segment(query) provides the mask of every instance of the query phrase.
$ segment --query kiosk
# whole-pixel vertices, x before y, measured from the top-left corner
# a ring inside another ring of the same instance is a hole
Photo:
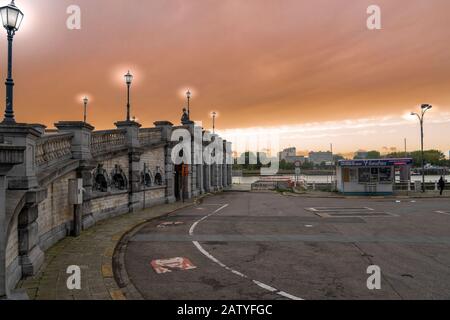
[[[394,187],[396,180],[396,171],[400,170],[400,180],[405,181],[410,181],[410,172],[413,161],[411,158],[403,158],[401,159],[378,159],[356,160],[342,160],[338,162],[336,171],[337,189],[340,193],[351,195],[392,195],[394,191]]]

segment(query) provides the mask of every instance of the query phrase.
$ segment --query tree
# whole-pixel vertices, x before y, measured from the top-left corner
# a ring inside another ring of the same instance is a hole
[[[424,150],[424,155],[425,163],[428,164],[439,166],[444,166],[448,163],[446,159],[444,154],[441,151],[437,150],[426,150],[425,152]],[[413,159],[414,166],[419,167],[421,166],[421,151],[414,151],[410,153],[407,156]],[[404,158],[405,154],[402,152],[394,152],[396,153],[391,153],[386,156],[388,158]]]
[[[368,159],[380,159],[381,157],[381,153],[379,151],[373,150],[368,152]]]

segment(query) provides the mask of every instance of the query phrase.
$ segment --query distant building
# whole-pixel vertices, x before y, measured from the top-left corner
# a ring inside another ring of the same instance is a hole
[[[329,151],[325,152],[320,151],[318,152],[310,152],[309,155],[309,161],[313,163],[314,164],[319,165],[325,162],[326,163],[332,163],[333,161],[333,153]]]
[[[279,158],[281,162],[283,159],[287,163],[293,164],[297,162],[297,161],[303,164],[306,162],[307,158],[304,156],[299,156],[297,155],[297,151],[295,147],[291,147],[291,148],[284,149],[283,151],[279,152]]]
[[[282,150],[284,151],[279,152],[279,157],[280,161],[283,160],[287,160],[288,157],[295,157],[297,156],[297,152],[295,147],[291,147],[293,148],[289,148]]]
[[[305,156],[289,156],[285,158],[287,159],[283,159],[288,163],[292,163],[293,164],[297,162],[301,162],[299,163],[304,164],[306,161],[307,160]]]

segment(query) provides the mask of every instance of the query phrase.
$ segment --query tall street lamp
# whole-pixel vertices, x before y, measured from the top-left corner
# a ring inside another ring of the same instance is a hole
[[[425,169],[424,148],[424,118],[425,114],[428,110],[432,109],[432,105],[426,104],[422,104],[421,108],[421,112],[419,113],[412,112],[411,115],[414,116],[414,115],[418,117],[420,123],[421,135],[421,154],[422,174],[422,192],[426,192],[425,185]]]
[[[189,89],[186,93],[187,101],[187,109],[188,115],[190,118],[190,103],[191,95],[192,95]]]
[[[87,121],[87,105],[89,101],[87,96],[86,95],[83,99],[84,107],[84,123],[88,122]]]
[[[8,5],[0,8],[0,13],[4,27],[7,31],[8,49],[8,65],[7,78],[5,83],[6,87],[6,105],[4,118],[3,123],[10,124],[14,124],[15,122],[13,106],[13,92],[14,82],[12,78],[12,46],[13,38],[16,32],[20,28],[24,15],[20,9],[15,6],[14,0]]]
[[[133,80],[133,75],[132,75],[129,70],[128,73],[123,77],[125,77],[125,81],[127,85],[127,116],[126,121],[129,122],[130,120],[130,90],[131,84]]]
[[[213,121],[213,134],[215,134],[215,121],[217,114],[217,112],[213,111],[211,114]]]

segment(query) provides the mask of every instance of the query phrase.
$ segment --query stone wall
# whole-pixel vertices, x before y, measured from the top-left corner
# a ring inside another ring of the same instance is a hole
[[[19,252],[18,233],[18,217],[16,216],[11,223],[11,229],[8,237],[6,251],[6,266],[8,273],[13,274],[15,273],[15,269],[18,268],[18,256]]]
[[[71,223],[73,219],[73,206],[69,204],[68,187],[69,189],[69,179],[76,179],[76,172],[72,172],[65,175],[57,180],[52,182],[47,188],[47,196],[44,201],[39,204],[38,207],[39,212],[37,220],[39,229],[39,236],[41,249],[45,250],[69,234],[71,227]]]
[[[110,193],[104,194],[97,194],[95,198],[89,200],[90,211],[85,213],[83,216],[83,228],[86,229],[94,225],[96,222],[122,214],[128,213],[129,196],[127,190],[124,191],[118,191]]]

